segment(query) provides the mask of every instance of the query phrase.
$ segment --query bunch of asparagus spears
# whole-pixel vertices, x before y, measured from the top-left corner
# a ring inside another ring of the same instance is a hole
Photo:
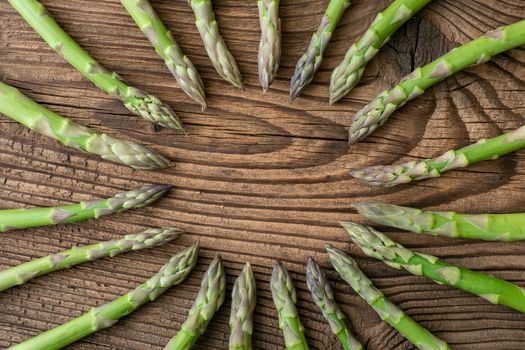
[[[433,85],[468,67],[486,62],[500,53],[525,44],[525,19],[494,30],[449,52],[406,76],[394,87],[381,93],[354,116],[349,133],[350,144],[360,141],[382,126],[395,111]],[[510,282],[443,262],[439,258],[407,249],[371,227],[344,221],[343,227],[366,255],[382,260],[388,265],[477,295],[495,304],[501,304],[525,313],[525,289]],[[0,82],[0,112],[34,131],[53,138],[66,145],[136,169],[153,170],[171,166],[172,162],[150,148],[91,130],[51,111],[24,95],[15,88]],[[81,47],[58,25],[38,0],[8,0],[11,5],[44,40],[47,44],[97,87],[122,102],[129,111],[161,126],[181,130],[183,124],[171,107],[155,96],[128,84],[115,73],[106,69]],[[154,300],[169,288],[184,281],[197,262],[198,242],[177,254],[156,274],[134,290],[109,303],[95,308],[75,319],[10,348],[33,350],[60,349],[94,332],[109,327],[147,302]],[[376,202],[354,204],[361,214],[378,223],[415,232],[451,237],[509,241],[525,239],[524,214],[460,214],[453,212],[434,212]],[[393,186],[427,178],[440,176],[443,172],[501,156],[525,147],[525,125],[512,131],[433,158],[392,166],[373,166],[352,171],[353,176],[372,185]],[[39,276],[86,262],[130,251],[152,248],[178,238],[182,233],[176,228],[153,228],[117,239],[71,249],[30,261],[0,272],[0,291],[25,283]],[[107,199],[49,208],[0,210],[0,232],[81,221],[151,204],[169,190],[169,185],[150,185],[137,190],[121,193]],[[359,81],[366,65],[399,28],[431,0],[394,0],[391,5],[378,15],[367,30],[351,47],[331,76],[329,103],[334,103],[344,97]],[[148,0],[121,0],[122,4],[161,57],[183,91],[204,109],[207,105],[203,83],[195,67],[179,46]],[[382,318],[420,349],[449,350],[449,345],[418,324],[383,295],[361,271],[354,260],[342,251],[329,246],[327,251],[334,269]],[[196,299],[179,331],[166,345],[166,349],[190,349],[206,330],[209,323],[225,299],[226,277],[221,258],[217,255],[204,275]],[[290,100],[296,99],[311,82],[322,61],[324,52],[344,12],[350,5],[350,0],[330,0],[318,29],[313,35],[306,51],[298,60],[290,85]],[[210,0],[189,0],[203,44],[217,73],[234,87],[243,88],[243,80],[238,66],[220,33]],[[297,294],[293,281],[284,264],[277,262],[271,278],[270,286],[287,350],[309,349],[305,334],[296,306]],[[335,301],[334,293],[323,269],[309,257],[306,273],[307,286],[331,329],[345,350],[363,349],[361,342],[353,335],[349,322]],[[256,292],[255,279],[251,266],[248,262],[233,285],[229,349],[251,349]],[[258,59],[259,80],[264,91],[268,90],[278,71],[281,52],[281,21],[279,17],[279,0],[258,0],[261,35]]]

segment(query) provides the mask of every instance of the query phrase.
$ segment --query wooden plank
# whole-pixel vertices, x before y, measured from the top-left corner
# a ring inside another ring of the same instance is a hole
[[[275,258],[285,261],[298,287],[299,309],[312,350],[336,348],[336,341],[306,290],[304,271],[305,259],[311,254],[328,269],[324,246],[329,243],[351,252],[384,294],[456,349],[525,349],[525,316],[475,297],[390,268],[364,257],[338,226],[339,219],[366,222],[349,207],[352,202],[373,198],[403,205],[478,213],[522,211],[525,205],[525,153],[519,152],[435,179],[389,190],[364,187],[349,176],[348,169],[367,164],[390,163],[430,156],[515,128],[524,122],[525,54],[523,48],[498,56],[494,60],[451,77],[397,112],[388,124],[365,141],[349,149],[346,142],[346,130],[352,115],[376,94],[416,67],[492,28],[525,18],[525,6],[521,0],[436,0],[400,30],[369,65],[359,86],[339,104],[327,105],[329,75],[354,41],[389,0],[356,0],[344,16],[312,85],[293,103],[288,102],[289,82],[295,63],[321,19],[327,0],[282,1],[283,57],[277,80],[265,95],[259,87],[257,75],[258,21],[255,1],[214,1],[217,18],[226,42],[237,59],[246,82],[246,91],[239,91],[220,79],[210,65],[185,0],[155,0],[153,5],[200,72],[206,87],[209,109],[204,113],[176,87],[175,81],[117,0],[43,0],[59,23],[97,59],[135,85],[168,100],[187,125],[188,135],[166,130],[156,133],[149,123],[131,115],[118,103],[99,91],[50,50],[5,1],[0,2],[0,71],[2,79],[54,110],[101,131],[149,144],[178,162],[174,169],[156,172],[136,172],[66,148],[7,119],[0,118],[0,208],[53,205],[106,196],[150,182],[166,182],[177,186],[167,197],[151,207],[83,223],[3,234],[0,249],[1,269],[75,245],[98,241],[141,230],[145,226],[178,226],[187,232],[179,241],[148,252],[138,252],[98,261],[47,276],[0,294],[0,347],[4,348],[42,332],[130,290],[153,274],[172,254],[198,239],[203,247],[199,264],[186,282],[112,327],[73,345],[70,349],[161,349],[185,319],[203,273],[215,253],[223,255],[228,273],[228,293],[244,262],[253,263],[259,288],[255,322],[254,348],[275,350],[283,346],[268,284]],[[525,287],[525,243],[491,243],[419,236],[386,230],[403,244],[463,266],[502,277]],[[362,341],[371,349],[411,349],[411,345],[384,323],[329,269],[336,295]],[[223,349],[228,346],[229,297],[196,349]]]

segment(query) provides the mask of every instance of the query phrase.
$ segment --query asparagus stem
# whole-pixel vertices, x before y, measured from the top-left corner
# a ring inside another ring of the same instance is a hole
[[[0,210],[0,232],[5,232],[11,230],[70,223],[96,218],[129,209],[145,207],[149,205],[166,194],[172,185],[160,184],[146,186],[136,190],[119,193],[110,198],[57,207],[51,207],[12,209]]]
[[[402,335],[419,349],[424,350],[450,350],[448,344],[436,337],[411,318],[403,311],[387,299],[382,292],[378,290],[363,272],[359,268],[357,264],[352,258],[336,248],[330,247],[326,247],[327,251],[331,260],[333,266],[340,275],[352,288],[358,294],[374,309],[381,318],[392,326]]]
[[[172,165],[171,161],[147,147],[139,144],[121,140],[103,133],[99,133],[76,123],[51,111],[25,96],[15,88],[0,82],[0,113],[20,123],[34,131],[57,140],[67,146],[90,153],[98,155],[104,159],[124,164],[136,169],[149,170],[168,167]]]
[[[364,349],[362,345],[353,335],[345,316],[337,304],[334,298],[334,294],[330,283],[321,267],[309,256],[307,264],[306,277],[307,286],[311,293],[315,304],[320,308],[324,316],[328,322],[332,331],[337,337],[345,350],[360,350]]]
[[[226,278],[223,265],[219,256],[217,256],[210,265],[202,280],[200,289],[198,293],[195,301],[189,312],[188,318],[182,325],[176,336],[172,338],[165,348],[165,350],[188,350],[194,345],[200,335],[204,334],[209,323],[224,301],[225,297]]]
[[[198,245],[197,243],[175,255],[161,270],[146,282],[127,294],[111,302],[95,308],[77,318],[17,345],[12,346],[9,350],[55,350],[60,349],[102,329],[108,328],[114,324],[121,318],[131,313],[149,301],[153,301],[170,287],[181,283],[187,276],[195,264],[198,256]]]
[[[393,241],[385,235],[369,227],[349,222],[341,223],[355,243],[361,247],[364,253],[371,257],[381,260],[391,267],[398,269],[404,269],[413,274],[429,278],[440,284],[448,285],[479,296],[494,304],[507,306],[525,314],[525,289],[504,280],[443,262],[437,257],[412,251]]]
[[[235,281],[232,293],[232,304],[230,318],[230,325],[231,331],[229,345],[229,350],[251,350],[252,346],[251,342],[253,331],[253,314],[256,303],[256,285],[254,275],[250,263],[247,262],[240,275]]]
[[[349,143],[353,144],[369,135],[384,124],[393,113],[407,102],[422,94],[429,87],[462,70],[471,66],[486,62],[496,55],[503,52],[525,44],[525,20],[496,29],[477,39],[454,49],[423,67],[418,68],[402,79],[400,83],[391,89],[382,92],[352,118],[352,124],[349,131]]]
[[[166,243],[179,237],[181,234],[180,230],[172,228],[156,228],[152,229],[148,229],[140,233],[127,235],[115,240],[100,242],[96,244],[79,247],[75,247],[55,254],[33,260],[0,272],[0,292],[18,285],[24,284],[34,278],[56,271],[68,268],[85,262],[107,257],[112,257],[125,252],[152,248]]]
[[[370,185],[390,187],[397,185],[428,178],[439,177],[442,173],[452,169],[460,168],[486,160],[495,159],[508,153],[513,152],[525,147],[525,125],[519,128],[505,134],[489,139],[483,139],[474,144],[468,146],[457,150],[451,150],[435,158],[409,162],[404,164],[387,166],[371,166],[351,171],[352,176]]]
[[[170,32],[161,20],[148,0],[121,0],[121,2],[141,30],[151,42],[159,56],[164,60],[166,65],[177,81],[181,89],[190,97],[200,104],[203,110],[206,108],[205,94],[202,81],[196,69],[188,57],[182,51]]]
[[[378,202],[362,202],[353,204],[360,214],[377,223],[414,232],[448,237],[506,241],[525,240],[525,213],[500,214],[460,214],[455,212],[423,211],[419,209],[399,206]]]
[[[294,73],[291,82],[290,99],[293,100],[300,94],[304,88],[310,84],[322,61],[324,52],[344,12],[350,4],[350,0],[330,0],[327,8],[317,31],[313,35],[307,50],[299,59],[296,65]]]
[[[69,36],[55,21],[40,2],[36,0],[8,0],[11,5],[42,38],[46,41],[48,45],[95,85],[115,98],[120,99],[131,112],[145,119],[163,126],[176,129],[182,129],[182,123],[171,108],[165,104],[156,97],[127,84],[115,73],[110,72],[94,59]]]
[[[227,81],[236,87],[243,88],[242,78],[236,62],[234,58],[228,49],[219,31],[218,26],[213,11],[211,0],[188,0],[195,16],[195,23],[203,41],[204,46],[213,65],[220,76]]]
[[[335,103],[349,93],[352,88],[358,83],[364,71],[366,65],[379,51],[382,46],[389,41],[391,36],[407,21],[432,0],[396,0],[386,9],[377,15],[375,19],[370,26],[357,42],[353,44],[347,52],[342,62],[332,72],[330,84],[330,104]]]
[[[281,21],[279,17],[279,0],[258,0],[258,5],[261,33],[261,37],[258,54],[258,70],[260,83],[264,91],[268,91],[269,85],[273,82],[278,70],[281,53]]]
[[[278,262],[275,266],[271,277],[270,286],[274,303],[277,309],[279,320],[279,326],[282,330],[284,335],[285,345],[288,350],[307,350],[308,346],[304,332],[305,330],[300,320],[296,306],[297,298],[296,291],[291,278],[286,268],[282,262]]]

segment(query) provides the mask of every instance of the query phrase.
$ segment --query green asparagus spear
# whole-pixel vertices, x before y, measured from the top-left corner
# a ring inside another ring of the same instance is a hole
[[[141,30],[150,41],[167,66],[170,71],[177,81],[181,89],[189,96],[200,104],[203,110],[206,108],[205,95],[202,81],[196,69],[188,57],[182,51],[173,37],[171,33],[160,19],[152,6],[148,0],[121,0],[121,2]]]
[[[195,301],[189,312],[188,318],[182,325],[176,336],[172,338],[165,348],[165,350],[188,350],[194,345],[200,335],[204,334],[209,323],[216,312],[221,306],[225,298],[226,279],[223,265],[218,255],[211,263],[202,280],[200,289],[198,293]]]
[[[310,84],[321,63],[325,49],[328,45],[329,41],[343,14],[350,4],[350,0],[330,0],[328,6],[317,31],[313,35],[307,50],[299,59],[296,65],[294,73],[291,80],[290,99],[293,100],[301,93],[304,88]]]
[[[364,71],[366,65],[379,51],[382,46],[389,41],[391,36],[407,21],[432,0],[396,0],[386,9],[377,15],[375,19],[365,33],[351,47],[347,52],[342,62],[334,70],[331,76],[330,87],[330,104],[335,103],[349,93],[352,88],[358,83]]]
[[[258,55],[258,70],[260,83],[265,92],[274,79],[278,71],[281,52],[281,21],[279,17],[279,0],[258,0],[258,5],[261,33],[261,37]]]
[[[337,337],[345,350],[362,350],[363,346],[353,335],[347,322],[346,318],[334,299],[334,294],[331,286],[324,272],[318,264],[310,256],[307,263],[306,278],[307,286],[311,293],[315,303],[321,310],[328,322],[332,331]]]
[[[192,246],[185,249],[172,257],[169,263],[162,267],[160,271],[147,281],[129,293],[111,302],[92,309],[88,312],[62,325],[48,331],[17,345],[12,346],[8,350],[55,350],[60,349],[102,329],[109,328],[121,318],[131,313],[149,301],[153,301],[170,287],[181,283],[187,276],[195,264],[198,256],[198,242]]]
[[[172,185],[160,184],[146,186],[140,189],[119,193],[110,198],[57,207],[51,207],[12,209],[0,210],[0,232],[5,232],[10,230],[23,229],[44,226],[76,222],[96,218],[132,208],[139,208],[147,206],[163,196],[171,187]]]
[[[25,283],[34,278],[56,271],[64,269],[89,261],[105,257],[112,257],[125,252],[138,250],[155,247],[161,245],[179,237],[181,233],[178,229],[170,228],[156,228],[149,229],[137,234],[130,234],[118,239],[80,247],[76,247],[51,255],[33,260],[0,272],[0,292]]]
[[[305,350],[309,349],[304,332],[305,330],[300,320],[298,312],[296,308],[297,297],[295,288],[292,280],[286,268],[283,263],[279,262],[275,265],[271,278],[270,286],[274,303],[277,309],[279,320],[279,327],[283,330],[285,345],[288,350]]]
[[[352,124],[349,131],[349,143],[353,144],[369,135],[386,122],[393,112],[409,101],[422,94],[427,88],[464,69],[487,61],[497,54],[525,44],[525,20],[491,31],[485,35],[462,46],[455,48],[439,58],[423,67],[418,68],[402,79],[400,83],[393,88],[382,92],[371,102],[357,113],[352,119]]]
[[[399,206],[378,202],[371,201],[352,204],[360,214],[377,223],[414,232],[448,237],[506,241],[525,240],[525,213],[500,214],[459,214],[454,212],[428,211],[423,211],[419,209]]]
[[[435,158],[418,161],[412,161],[404,164],[385,166],[380,165],[361,168],[351,171],[352,176],[370,185],[390,187],[397,185],[428,178],[439,177],[442,173],[452,169],[460,168],[486,160],[495,159],[508,153],[513,152],[525,147],[525,125],[519,128],[505,134],[489,139],[483,139],[474,144],[468,146],[457,150],[451,150]]]
[[[124,164],[136,169],[142,169],[149,170],[168,167],[172,165],[171,161],[147,147],[139,144],[121,140],[105,134],[97,132],[76,123],[51,111],[25,96],[15,88],[0,82],[0,113],[20,123],[34,131],[57,140],[63,144],[86,152],[98,155],[104,159]]]
[[[195,23],[203,41],[204,46],[213,65],[220,76],[227,81],[236,87],[243,88],[242,78],[236,62],[234,58],[228,49],[219,31],[218,26],[213,11],[211,0],[188,0],[195,16]]]
[[[392,326],[402,335],[419,349],[424,350],[450,350],[448,344],[438,338],[421,326],[404,312],[385,297],[382,292],[378,290],[363,272],[359,268],[357,264],[352,258],[336,248],[330,247],[326,248],[334,268],[341,276],[378,314],[381,318]]]
[[[97,87],[114,97],[120,99],[131,112],[159,125],[176,129],[182,129],[181,122],[172,109],[156,97],[127,84],[115,73],[110,72],[95,60],[68,35],[55,21],[40,2],[36,0],[8,0],[11,5],[46,42],[54,50]]]
[[[232,304],[229,324],[230,322],[231,331],[229,345],[229,350],[252,350],[251,340],[253,332],[253,314],[256,303],[256,285],[254,275],[250,263],[247,262],[241,274],[235,281],[232,293]]]
[[[438,283],[454,287],[479,296],[494,304],[505,305],[525,314],[525,289],[507,281],[495,277],[470,270],[443,262],[437,257],[412,251],[393,241],[385,235],[369,227],[349,222],[342,222],[343,226],[356,244],[360,246],[364,253],[371,257],[381,260],[391,267],[398,269],[404,269],[415,275],[428,277]]]

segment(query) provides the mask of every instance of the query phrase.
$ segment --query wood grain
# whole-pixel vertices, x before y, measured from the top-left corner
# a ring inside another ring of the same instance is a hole
[[[516,127],[524,123],[525,51],[521,47],[445,80],[397,112],[388,124],[366,140],[349,149],[345,137],[352,114],[382,90],[416,67],[492,28],[525,18],[525,5],[522,0],[436,0],[402,28],[369,65],[359,86],[340,103],[330,107],[327,102],[329,75],[354,40],[362,34],[377,12],[386,7],[389,0],[355,0],[343,17],[314,81],[294,103],[288,103],[289,82],[295,64],[320,20],[328,0],[280,1],[283,26],[283,58],[277,80],[265,95],[259,86],[257,75],[258,24],[256,1],[214,1],[217,18],[224,38],[238,62],[246,83],[246,91],[239,91],[220,79],[210,64],[185,0],[154,0],[153,5],[200,72],[206,87],[209,109],[204,113],[179,89],[171,75],[117,0],[48,0],[43,2],[61,25],[103,64],[119,73],[131,83],[169,101],[187,125],[188,136],[164,129],[157,134],[147,122],[130,114],[118,103],[99,91],[50,50],[5,1],[0,1],[0,78],[54,110],[101,131],[149,144],[178,162],[176,168],[158,172],[137,172],[66,148],[3,117],[0,121],[0,208],[46,206],[101,197],[152,182],[166,182],[177,186],[167,197],[151,207],[83,223],[3,234],[0,249],[1,269],[75,245],[104,240],[152,226],[178,226],[187,232],[176,242],[151,251],[132,253],[83,265],[37,279],[0,295],[0,347],[4,348],[42,332],[130,290],[153,274],[172,254],[198,239],[203,247],[199,263],[186,282],[110,328],[73,345],[69,349],[162,349],[184,320],[207,265],[217,252],[224,257],[228,275],[228,294],[245,261],[253,263],[259,288],[255,322],[254,349],[279,349],[284,347],[267,282],[276,259],[284,260],[298,286],[299,310],[312,349],[330,349],[339,346],[306,290],[304,271],[306,257],[311,255],[326,267],[336,290],[336,296],[360,338],[371,349],[412,349],[411,345],[377,317],[330,269],[323,247],[328,243],[351,252],[379,288],[405,311],[457,349],[525,349],[525,316],[475,297],[390,268],[367,258],[347,240],[338,220],[364,221],[350,207],[351,202],[374,198],[401,205],[476,213],[524,211],[525,203],[525,152],[519,152],[435,179],[393,189],[369,188],[358,183],[347,174],[349,169],[367,164],[389,163],[431,156]],[[502,277],[525,287],[525,243],[493,243],[426,237],[385,230],[403,244],[463,266]],[[228,319],[230,302],[228,298],[196,349],[226,349],[229,334]]]

